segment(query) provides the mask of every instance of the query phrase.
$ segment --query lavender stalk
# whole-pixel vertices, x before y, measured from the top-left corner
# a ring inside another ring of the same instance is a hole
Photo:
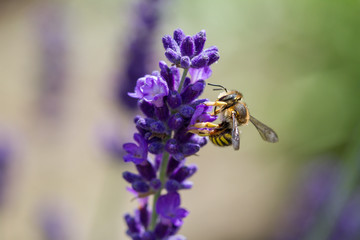
[[[134,215],[126,214],[125,220],[128,227],[127,235],[133,239],[185,239],[181,235],[176,235],[183,223],[183,219],[190,213],[181,206],[180,190],[191,189],[192,183],[188,180],[197,170],[196,165],[186,165],[186,158],[198,152],[207,142],[206,138],[188,132],[188,127],[197,122],[214,121],[216,117],[209,114],[211,107],[201,104],[208,100],[199,98],[205,87],[205,80],[211,76],[210,65],[216,62],[219,58],[218,48],[212,47],[204,50],[206,35],[204,30],[193,36],[186,36],[181,29],[176,29],[172,37],[167,35],[162,39],[165,50],[165,56],[173,65],[169,67],[163,60],[159,62],[160,71],[155,71],[151,74],[138,79],[134,92],[128,95],[138,99],[138,105],[145,117],[137,116],[134,120],[138,132],[134,134],[134,139],[137,143],[126,143],[123,147],[127,153],[124,157],[124,162],[133,162],[138,173],[123,172],[124,179],[132,185],[127,189],[133,193],[139,202],[139,206]],[[153,195],[152,209],[149,209],[149,198]],[[179,69],[183,69],[182,78]]]

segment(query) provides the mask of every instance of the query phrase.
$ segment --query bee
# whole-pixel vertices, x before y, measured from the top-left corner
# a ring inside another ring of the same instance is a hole
[[[255,118],[250,114],[246,103],[242,101],[243,95],[239,92],[235,90],[228,91],[223,85],[209,84],[208,85],[219,87],[213,90],[224,90],[224,92],[220,93],[217,100],[214,102],[206,102],[206,106],[214,106],[213,115],[218,115],[221,123],[220,124],[216,124],[208,122],[197,123],[193,125],[194,129],[188,130],[201,136],[208,136],[212,143],[218,146],[228,146],[232,145],[235,150],[239,150],[240,146],[240,133],[238,127],[243,125],[247,125],[249,121],[255,126],[263,140],[273,143],[278,142],[278,137],[274,130],[264,124]]]

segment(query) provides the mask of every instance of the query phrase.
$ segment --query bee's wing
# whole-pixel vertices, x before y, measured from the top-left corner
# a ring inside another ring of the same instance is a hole
[[[258,120],[252,116],[250,114],[250,120],[254,125],[263,139],[263,140],[274,143],[277,142],[278,142],[278,137],[274,130],[273,130],[269,127],[262,123]]]
[[[232,124],[232,143],[233,147],[235,150],[239,150],[240,146],[240,134],[239,132],[237,120],[235,116],[236,112],[234,110],[232,113],[233,126]]]

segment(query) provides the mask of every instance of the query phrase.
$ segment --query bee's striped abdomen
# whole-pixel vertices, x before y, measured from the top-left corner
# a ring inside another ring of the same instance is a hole
[[[228,146],[232,144],[232,138],[231,134],[230,134],[226,132],[223,133],[210,135],[209,138],[213,144],[217,145],[218,146]]]

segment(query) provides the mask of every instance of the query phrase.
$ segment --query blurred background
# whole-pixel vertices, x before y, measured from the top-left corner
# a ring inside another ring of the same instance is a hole
[[[189,239],[222,239],[226,240],[251,239],[360,239],[360,111],[359,106],[360,76],[360,2],[353,0],[339,2],[314,0],[293,1],[277,0],[271,2],[263,0],[224,1],[158,0],[49,1],[33,0],[0,0],[0,240],[23,239],[77,239],[126,239],[123,214],[136,208],[136,203],[125,189],[126,185],[121,175],[124,170],[132,170],[132,164],[123,164],[121,147],[124,142],[131,141],[134,130],[133,118],[137,113],[134,102],[126,98],[126,92],[132,91],[137,78],[158,69],[157,62],[165,59],[160,37],[180,27],[190,36],[205,28],[207,34],[207,46],[216,45],[219,49],[221,57],[218,63],[213,65],[213,76],[207,81],[241,91],[252,115],[277,131],[280,141],[276,145],[263,142],[253,125],[241,127],[241,150],[236,152],[229,148],[220,148],[209,144],[188,161],[198,164],[199,172],[192,178],[194,189],[182,192],[182,206],[190,211],[180,232]],[[214,100],[218,94],[208,87],[202,96]]]

